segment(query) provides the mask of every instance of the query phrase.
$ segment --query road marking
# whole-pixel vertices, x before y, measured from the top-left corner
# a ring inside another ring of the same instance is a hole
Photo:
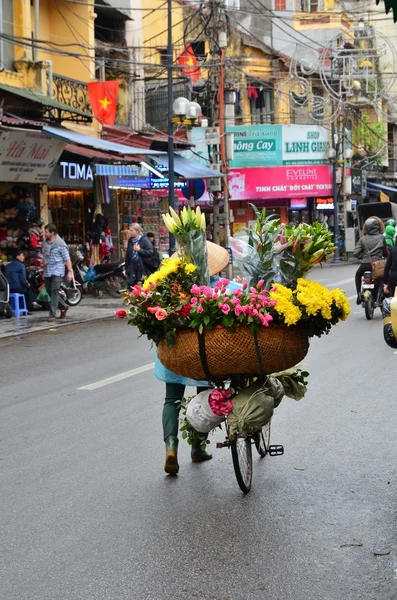
[[[117,375],[106,378],[81,387],[77,388],[78,390],[87,391],[93,391],[100,388],[126,379],[145,372],[152,370],[154,367],[154,362],[125,372],[120,373]]]
[[[348,277],[350,278],[345,278],[345,279],[334,282],[329,282],[329,280],[316,280],[323,285],[335,287],[343,285],[349,283],[354,283],[354,278],[352,277]]]
[[[357,298],[357,294],[354,294],[354,295],[347,297],[347,300],[351,301]]]

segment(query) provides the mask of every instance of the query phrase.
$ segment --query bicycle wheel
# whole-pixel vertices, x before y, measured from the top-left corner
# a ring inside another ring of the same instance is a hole
[[[237,481],[240,488],[243,493],[247,493],[251,490],[252,476],[252,448],[251,439],[248,435],[247,437],[237,437],[236,439],[230,440],[230,445],[234,469]]]
[[[269,421],[261,430],[254,433],[254,441],[257,451],[262,459],[267,455],[269,449],[270,439],[270,435],[271,421]]]

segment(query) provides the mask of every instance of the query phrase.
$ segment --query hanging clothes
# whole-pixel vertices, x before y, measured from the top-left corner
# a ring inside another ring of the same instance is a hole
[[[257,89],[254,84],[250,83],[249,82],[247,88],[248,94],[248,98],[251,100],[257,100],[258,98],[258,93]]]

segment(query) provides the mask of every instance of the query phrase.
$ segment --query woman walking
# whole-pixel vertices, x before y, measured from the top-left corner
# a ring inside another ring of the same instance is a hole
[[[154,256],[154,251],[152,243],[149,240],[139,224],[135,223],[131,225],[132,235],[128,241],[125,264],[126,266],[127,280],[128,286],[133,286],[139,283],[143,276],[149,275],[152,271],[149,265],[150,261]]]

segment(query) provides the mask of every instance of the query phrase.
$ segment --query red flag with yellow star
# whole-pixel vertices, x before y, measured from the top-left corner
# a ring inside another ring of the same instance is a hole
[[[183,67],[183,72],[185,76],[191,79],[193,83],[197,81],[201,76],[201,73],[198,61],[196,56],[190,43],[186,45],[186,47],[184,51],[178,59],[177,61],[179,65]]]
[[[116,118],[117,104],[117,97],[119,85],[119,81],[97,81],[88,83],[88,93],[93,115],[103,124],[113,126]]]

